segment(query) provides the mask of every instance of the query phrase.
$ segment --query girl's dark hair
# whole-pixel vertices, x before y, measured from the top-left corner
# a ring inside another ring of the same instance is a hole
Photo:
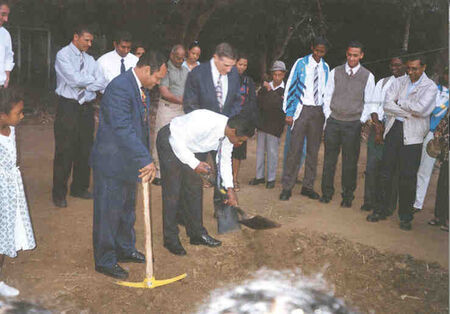
[[[242,51],[238,51],[237,53],[237,57],[236,61],[239,61],[241,59],[249,60],[248,54],[247,53]]]
[[[239,136],[245,136],[249,137],[249,138],[253,136],[255,131],[255,127],[251,121],[247,118],[239,114],[229,118],[229,119],[227,123],[228,127],[236,130],[236,135]]]
[[[195,41],[188,46],[188,50],[190,50],[195,47],[201,48],[199,42],[200,41],[195,40],[197,41]]]
[[[0,113],[9,114],[14,105],[21,101],[23,101],[23,94],[14,88],[0,88]]]

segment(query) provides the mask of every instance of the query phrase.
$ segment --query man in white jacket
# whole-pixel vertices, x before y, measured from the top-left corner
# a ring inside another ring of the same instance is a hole
[[[407,62],[407,76],[397,78],[387,92],[385,100],[384,109],[386,120],[384,135],[385,144],[382,162],[381,181],[379,193],[380,202],[374,212],[367,217],[377,216],[378,220],[386,219],[392,178],[397,162],[399,165],[399,208],[400,228],[404,230],[410,230],[413,217],[412,209],[415,197],[417,174],[420,163],[423,140],[429,129],[430,115],[434,108],[437,91],[437,85],[425,75],[426,63],[423,57],[415,56]]]

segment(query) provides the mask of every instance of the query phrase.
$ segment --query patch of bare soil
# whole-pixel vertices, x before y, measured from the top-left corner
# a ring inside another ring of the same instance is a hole
[[[21,164],[37,242],[37,249],[20,253],[17,259],[6,259],[2,280],[21,290],[20,299],[36,302],[56,312],[73,313],[193,313],[214,288],[240,283],[262,267],[278,270],[300,269],[306,275],[322,273],[338,297],[361,312],[392,313],[448,313],[448,270],[436,261],[433,245],[438,244],[442,249],[441,255],[447,254],[448,238],[438,229],[427,229],[428,234],[418,232],[424,223],[416,222],[410,234],[400,231],[394,216],[386,223],[370,224],[365,222],[365,216],[359,212],[360,203],[356,203],[352,209],[338,209],[338,199],[327,205],[322,205],[299,196],[297,192],[289,202],[280,202],[277,198],[281,188],[266,190],[263,186],[251,187],[245,184],[254,174],[254,141],[249,142],[249,158],[242,168],[240,205],[276,220],[282,224],[281,228],[264,231],[254,231],[247,229],[230,234],[217,236],[215,221],[212,217],[212,189],[205,190],[204,205],[204,223],[209,232],[223,241],[223,246],[214,249],[189,245],[184,229],[180,229],[180,237],[188,253],[186,257],[176,257],[162,247],[161,195],[159,187],[152,187],[152,220],[154,240],[155,275],[158,280],[168,278],[187,272],[187,279],[156,289],[139,290],[115,285],[113,280],[94,271],[92,251],[92,202],[68,197],[69,208],[56,210],[51,203],[51,188],[53,149],[53,135],[52,124],[42,125],[23,125],[20,130]],[[143,250],[144,243],[141,198],[138,197],[136,230],[138,250]],[[144,265],[123,264],[130,272],[130,281],[143,281]],[[421,255],[406,244],[425,240]],[[384,234],[393,235],[388,245],[382,241]],[[357,199],[362,197],[359,187]],[[449,260],[444,255],[440,260]],[[360,179],[358,183],[362,188],[363,184]]]

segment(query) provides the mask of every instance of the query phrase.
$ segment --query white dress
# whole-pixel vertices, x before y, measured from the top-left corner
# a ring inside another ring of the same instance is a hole
[[[10,127],[11,131],[9,136],[0,135],[0,254],[4,254],[13,257],[17,256],[17,251],[22,250],[29,250],[35,248],[35,241],[25,196],[21,174],[17,165],[17,153],[14,127]]]

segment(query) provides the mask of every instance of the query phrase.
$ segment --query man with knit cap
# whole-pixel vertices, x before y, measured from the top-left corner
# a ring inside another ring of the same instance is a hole
[[[357,180],[357,167],[360,150],[360,143],[361,127],[369,118],[371,106],[370,102],[375,86],[374,75],[359,63],[364,56],[363,45],[355,40],[348,44],[346,54],[347,62],[337,67],[330,72],[325,93],[323,110],[326,118],[325,137],[325,155],[322,178],[322,196],[319,200],[324,203],[329,203],[334,193],[334,177],[339,153],[342,148],[342,207],[351,207]]]

